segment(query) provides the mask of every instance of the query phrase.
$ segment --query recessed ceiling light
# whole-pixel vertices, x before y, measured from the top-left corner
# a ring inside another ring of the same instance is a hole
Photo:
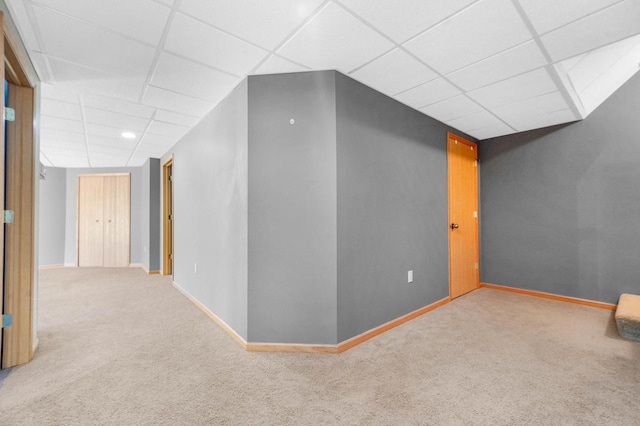
[[[136,136],[135,133],[131,132],[124,132],[120,135],[124,138],[127,139],[135,139]]]

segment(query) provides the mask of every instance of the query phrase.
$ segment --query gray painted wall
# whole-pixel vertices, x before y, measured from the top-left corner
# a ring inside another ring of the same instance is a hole
[[[151,166],[150,159],[148,159],[141,168],[141,182],[142,186],[141,197],[141,233],[140,231],[141,241],[140,245],[141,251],[139,255],[144,269],[149,272],[150,256],[149,250],[150,236],[150,197],[151,177],[150,170]]]
[[[174,239],[174,281],[213,312],[244,338],[247,338],[247,132],[248,125],[247,110],[247,84],[246,79],[224,100],[206,116],[179,142],[167,153],[173,155]]]
[[[533,131],[484,141],[479,152],[482,163],[482,281],[613,303],[617,302],[620,292],[640,293],[640,183],[640,122],[637,115],[640,110],[640,73],[624,85],[585,120],[568,125]]]
[[[249,100],[249,342],[317,343],[332,344],[337,343],[337,291],[336,154],[335,71],[278,75],[250,76],[248,80]]]
[[[149,176],[150,180],[149,187],[149,240],[148,253],[149,259],[148,270],[160,270],[161,260],[161,218],[162,214],[161,207],[161,165],[159,159],[149,159]]]
[[[42,179],[38,178],[40,185],[39,195],[38,232],[39,236],[38,265],[64,265],[65,243],[66,190],[66,169],[62,168],[46,167],[46,179]]]
[[[338,296],[338,340],[343,341],[395,318],[448,296],[447,158],[446,153],[447,131],[454,130],[372,89],[338,73],[336,82],[337,104]],[[414,283],[406,282],[409,269],[414,271]]]
[[[66,189],[65,253],[64,260],[65,264],[72,265],[76,265],[76,253],[77,249],[76,232],[76,223],[77,177],[81,174],[116,173],[131,173],[131,227],[130,238],[131,242],[130,251],[130,263],[142,263],[141,253],[142,229],[142,167],[134,168],[67,168]]]
[[[141,201],[141,249],[140,258],[144,268],[148,271],[160,270],[160,222],[161,218],[160,201],[160,187],[161,183],[160,168],[160,159],[149,158],[142,167],[141,178],[142,182]]]

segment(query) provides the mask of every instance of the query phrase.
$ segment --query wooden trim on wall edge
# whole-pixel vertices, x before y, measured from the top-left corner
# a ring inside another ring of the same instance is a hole
[[[247,343],[238,333],[225,322],[214,313],[210,310],[197,299],[191,295],[184,289],[178,284],[174,281],[172,281],[173,286],[181,293],[186,297],[197,307],[219,326],[228,334],[230,335],[233,340],[241,346],[246,349]]]
[[[400,325],[426,313],[446,304],[450,302],[450,297],[448,296],[444,298],[418,309],[404,315],[381,325],[342,342],[337,345],[338,353],[341,353],[374,337]]]
[[[64,268],[65,266],[65,264],[50,264],[46,265],[39,265],[38,268],[40,270],[51,269]]]
[[[618,306],[614,304],[567,296],[549,293],[506,286],[487,283],[480,283],[480,288],[486,288],[510,292],[548,299],[565,302],[583,305],[593,307],[615,311]]]

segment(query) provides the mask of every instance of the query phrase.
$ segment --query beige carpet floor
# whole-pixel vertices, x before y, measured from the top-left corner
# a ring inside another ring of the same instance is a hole
[[[0,425],[224,425],[228,424],[357,425],[640,425],[640,343],[619,339],[609,311],[482,288],[339,355],[246,352],[169,284],[167,277],[149,276],[137,269],[61,269],[41,271],[39,332],[40,346],[32,363],[3,372],[0,378]]]

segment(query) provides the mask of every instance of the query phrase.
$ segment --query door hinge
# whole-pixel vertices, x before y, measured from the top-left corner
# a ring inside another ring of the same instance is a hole
[[[3,213],[3,223],[8,224],[13,223],[14,219],[14,212],[11,210],[4,210]]]
[[[477,263],[474,264],[475,269],[479,269],[479,264]]]
[[[169,177],[169,181],[173,181],[173,176],[171,175],[169,175],[168,179]]]
[[[3,115],[3,119],[6,121],[12,122],[15,121],[15,110],[12,108],[8,107],[4,107]]]
[[[473,217],[476,218],[478,217],[478,212],[476,211],[473,212]]]
[[[172,220],[173,218],[173,217],[170,213],[168,216],[168,220]]]
[[[3,328],[8,327],[12,325],[12,315],[10,314],[6,314],[2,315],[2,327],[0,327],[1,328]]]

